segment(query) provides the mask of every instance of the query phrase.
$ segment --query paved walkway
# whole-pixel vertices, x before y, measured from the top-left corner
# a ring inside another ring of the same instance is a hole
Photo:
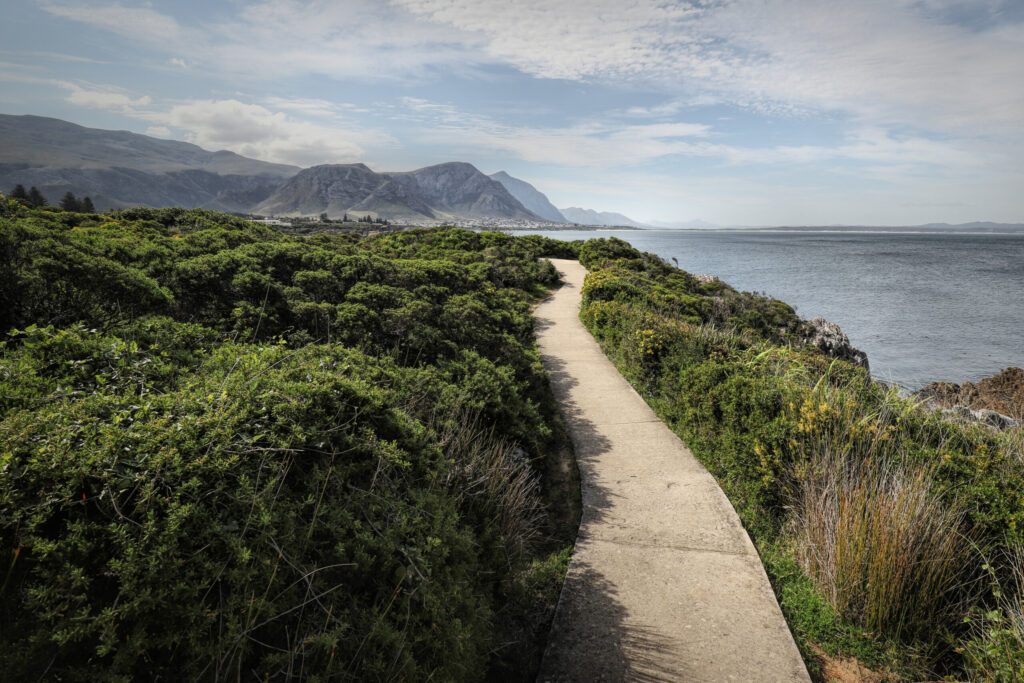
[[[566,283],[535,312],[541,353],[574,443],[582,480],[583,513],[575,551],[557,610],[538,681],[809,681],[808,675],[773,593],[757,553],[731,505],[716,482],[615,369],[578,318],[585,269],[576,261],[554,260]]]

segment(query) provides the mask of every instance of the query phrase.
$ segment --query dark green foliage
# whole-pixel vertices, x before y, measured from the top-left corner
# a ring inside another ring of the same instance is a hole
[[[72,192],[68,191],[62,198],[59,205],[61,209],[65,211],[76,212],[81,211],[81,204]]]
[[[26,190],[23,185],[17,184],[10,194],[11,198],[22,202],[27,203],[28,199],[28,194]]]
[[[477,680],[492,665],[503,677],[529,676],[520,664],[533,658],[531,641],[545,626],[565,563],[549,552],[564,548],[564,540],[532,542],[537,505],[527,490],[519,526],[500,489],[480,486],[479,476],[536,478],[560,445],[551,399],[534,344],[529,305],[557,279],[550,265],[537,259],[553,242],[453,230],[416,231],[363,239],[346,236],[289,237],[246,221],[206,211],[132,209],[99,216],[32,210],[0,197],[0,328],[0,551],[0,666],[11,679],[112,680],[190,679]],[[522,453],[489,473],[450,444],[466,428],[494,447],[487,453]]]
[[[35,186],[32,186],[29,191],[28,200],[29,205],[33,207],[42,207],[48,204],[47,200]]]

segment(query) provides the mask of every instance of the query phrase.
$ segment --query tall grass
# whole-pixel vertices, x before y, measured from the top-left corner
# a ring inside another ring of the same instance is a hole
[[[510,557],[521,557],[539,537],[545,516],[539,482],[524,451],[514,443],[499,437],[491,431],[480,428],[476,420],[466,415],[446,422],[441,430],[440,444],[452,462],[446,485],[469,503],[480,506],[495,522],[501,534],[504,546]]]
[[[925,639],[939,627],[955,625],[963,616],[975,565],[973,547],[966,532],[963,510],[942,501],[932,494],[933,480],[926,469],[883,460],[858,461],[826,452],[812,463],[800,485],[794,520],[797,559],[806,573],[840,614],[874,631],[905,640]]]

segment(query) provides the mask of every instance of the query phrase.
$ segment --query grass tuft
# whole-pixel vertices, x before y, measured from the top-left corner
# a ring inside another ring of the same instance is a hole
[[[838,612],[855,623],[903,641],[923,640],[939,626],[954,626],[962,618],[973,581],[974,551],[961,506],[941,501],[932,494],[934,480],[926,468],[898,463],[887,459],[858,459],[825,451],[810,464],[800,484],[792,523],[797,557],[802,568]]]

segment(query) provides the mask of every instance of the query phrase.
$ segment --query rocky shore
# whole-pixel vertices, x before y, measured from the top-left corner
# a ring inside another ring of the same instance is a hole
[[[959,384],[944,382],[933,382],[916,393],[918,397],[924,399],[929,406],[955,419],[983,422],[1000,429],[1020,426],[1024,419],[1024,368],[1012,367],[1003,370],[996,375],[976,382],[966,382]]]
[[[832,357],[848,361],[870,371],[869,361],[866,353],[852,346],[848,337],[837,324],[820,317],[804,321],[802,333],[805,342]]]

